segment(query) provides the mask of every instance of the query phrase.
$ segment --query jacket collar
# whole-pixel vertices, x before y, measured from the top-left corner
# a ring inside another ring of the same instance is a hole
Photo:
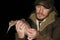
[[[46,25],[48,25],[55,21],[55,16],[56,14],[55,13],[57,12],[53,11],[52,11],[46,19],[46,21],[42,23],[40,27],[40,31],[44,31],[42,30],[48,26]],[[36,17],[34,12],[29,18],[36,24]]]

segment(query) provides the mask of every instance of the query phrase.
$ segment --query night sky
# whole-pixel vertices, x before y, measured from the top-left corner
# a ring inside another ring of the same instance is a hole
[[[13,20],[17,19],[24,18],[28,17],[30,14],[34,9],[34,1],[36,0],[15,0],[15,1],[11,3],[11,8],[10,6],[11,11],[10,15],[11,16],[7,16],[9,17],[9,20]],[[13,14],[15,15],[11,15],[11,14]]]

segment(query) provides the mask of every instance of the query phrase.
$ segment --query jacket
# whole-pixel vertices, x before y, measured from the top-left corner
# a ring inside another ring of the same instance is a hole
[[[39,32],[40,34],[34,39],[37,40],[60,40],[60,34],[59,29],[60,31],[60,25],[59,27],[60,23],[59,19],[55,17],[56,13],[55,11],[52,11],[46,19],[46,21],[41,24]],[[36,17],[34,12],[33,15],[32,13],[30,17],[29,17],[34,23],[35,25],[36,23]]]

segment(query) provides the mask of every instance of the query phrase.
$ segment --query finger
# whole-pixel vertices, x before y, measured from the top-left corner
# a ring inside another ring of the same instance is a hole
[[[29,37],[32,37],[34,35],[30,33],[27,33],[28,38]]]
[[[17,30],[22,31],[26,30],[25,29],[25,27],[23,23],[20,28],[19,26],[17,29]]]
[[[35,31],[36,30],[31,28],[26,31],[30,33],[31,33],[31,34],[35,32]]]
[[[34,39],[36,37],[33,35],[28,35],[28,39]]]
[[[17,31],[21,31],[24,32],[25,30],[25,23],[22,24],[22,25],[16,28]]]
[[[36,34],[36,31],[31,31],[33,32],[27,32],[28,36],[32,36],[32,37],[36,36],[37,32]]]
[[[22,21],[18,21],[16,25],[17,30],[19,27],[22,27],[20,26],[24,23]]]
[[[32,40],[32,38],[30,37],[28,37],[28,40]]]
[[[16,25],[16,26],[20,26],[23,22],[20,20],[19,20]]]

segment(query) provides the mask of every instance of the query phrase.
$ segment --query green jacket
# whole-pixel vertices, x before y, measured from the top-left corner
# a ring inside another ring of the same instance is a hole
[[[58,26],[60,23],[59,20],[57,23],[55,19],[56,12],[54,11],[52,11],[46,19],[46,21],[41,24],[39,32],[41,33],[36,37],[36,39],[34,40],[60,40],[60,31],[59,33],[60,27]],[[28,17],[36,24],[36,17],[34,12],[33,14],[30,15],[32,16]],[[56,26],[54,26],[55,24]],[[56,32],[56,33],[55,34],[55,32]],[[58,24],[58,25],[57,25],[57,24]]]

